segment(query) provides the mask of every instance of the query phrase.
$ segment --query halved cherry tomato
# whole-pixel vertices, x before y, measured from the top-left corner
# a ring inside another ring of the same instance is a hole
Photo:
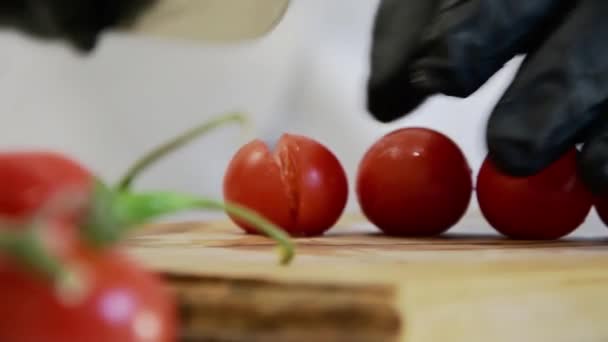
[[[514,177],[504,174],[492,163],[491,158],[486,157],[478,174],[476,190],[479,204],[482,213],[491,226],[505,236],[516,239],[528,239],[533,240],[544,239],[558,239],[575,231],[585,220],[592,206],[592,196],[586,188],[577,171],[577,150],[573,148],[564,155],[538,174],[528,177]]]
[[[417,236],[428,236],[440,234],[446,231],[458,222],[467,210],[472,194],[472,175],[466,159],[459,147],[445,135],[431,129],[414,127],[396,130],[384,136],[371,146],[360,163],[357,178],[357,192],[359,204],[365,216],[383,232],[390,235]]]
[[[339,161],[329,149],[320,143],[308,137],[285,133],[281,137],[273,150],[261,140],[254,140],[238,150],[228,166],[223,182],[224,196],[225,200],[249,207],[284,229],[292,236],[312,236],[321,235],[333,226],[340,217],[346,205],[348,194],[348,184],[346,174]],[[234,222],[248,233],[257,233],[257,231],[237,218],[230,216]]]
[[[0,291],[2,298],[0,309],[0,341],[9,342],[28,342],[45,341],[49,342],[86,341],[112,342],[116,341],[151,342],[164,342],[175,341],[177,337],[175,302],[173,295],[158,276],[143,269],[120,251],[115,249],[98,252],[83,250],[66,258],[68,265],[75,266],[76,274],[82,277],[82,282],[70,288],[60,289],[44,277],[5,259],[0,259]]]

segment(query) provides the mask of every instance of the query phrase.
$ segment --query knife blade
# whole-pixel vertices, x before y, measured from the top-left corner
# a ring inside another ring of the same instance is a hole
[[[254,39],[271,32],[284,16],[290,4],[290,0],[158,0],[146,9],[134,20],[119,26],[118,30],[132,34],[169,39],[180,39],[214,42],[228,42]]]

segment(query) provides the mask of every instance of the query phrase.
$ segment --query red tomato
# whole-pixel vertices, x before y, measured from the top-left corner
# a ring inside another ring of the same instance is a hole
[[[41,151],[15,151],[0,153],[0,219],[27,220],[38,213],[42,207],[48,205],[54,196],[66,194],[66,191],[86,198],[90,192],[93,178],[89,171],[77,162],[58,153]],[[76,231],[71,223],[78,213],[74,212],[67,212],[57,219],[69,224],[53,224],[48,227],[48,237],[53,239],[53,243],[65,248],[73,244],[77,236]]]
[[[274,149],[270,149],[268,145],[259,140],[255,140],[242,147],[232,159],[225,174],[223,187],[225,200],[242,205],[254,210],[285,230],[292,236],[314,236],[322,234],[333,226],[341,215],[346,205],[348,193],[347,177],[339,161],[331,151],[315,140],[300,135],[283,134]],[[248,233],[258,233],[255,229],[235,217],[231,216],[232,220]]]
[[[465,157],[457,145],[445,135],[430,129],[422,128],[404,128],[385,135],[368,150],[360,163],[357,178],[357,192],[359,204],[365,216],[383,232],[390,235],[417,236],[430,236],[443,233],[457,223],[467,210],[472,194],[472,174]]]
[[[90,194],[93,178],[89,171],[79,163],[60,154],[54,152],[38,151],[17,151],[0,153],[0,218],[12,220],[28,220],[35,215],[57,195],[64,195],[66,191],[86,198]],[[55,243],[61,245],[61,248],[66,248],[73,243],[77,237],[77,233],[72,224],[53,224],[47,229],[48,237],[53,239]],[[71,223],[78,213],[74,212],[66,212],[55,218],[66,223]]]
[[[17,219],[22,219],[34,214],[54,196],[64,191],[77,191],[81,194],[88,194],[92,184],[92,177],[88,170],[75,161],[56,153],[50,152],[6,152],[0,154],[0,204],[0,216]]]
[[[174,298],[157,275],[147,272],[116,249],[97,253],[83,252],[69,258],[69,262],[78,264],[78,274],[84,278],[83,287],[76,287],[71,295],[63,294],[49,282],[35,274],[24,271],[6,260],[0,262],[0,291],[3,303],[0,307],[0,342],[35,342],[40,341],[53,342],[76,341],[107,342],[123,341],[136,342],[164,342],[175,341],[177,336],[175,303]]]
[[[512,177],[500,172],[487,156],[478,174],[476,191],[480,208],[487,221],[500,233],[513,239],[558,239],[574,231],[586,218],[592,207],[592,196],[587,190],[577,171],[577,150],[573,148],[561,158],[542,171],[530,177]]]

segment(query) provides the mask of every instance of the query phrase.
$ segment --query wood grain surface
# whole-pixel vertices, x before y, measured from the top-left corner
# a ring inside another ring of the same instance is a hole
[[[297,254],[293,263],[286,267],[278,265],[274,242],[260,236],[246,235],[227,221],[170,223],[149,226],[129,238],[126,242],[131,253],[147,265],[163,273],[177,293],[180,300],[184,341],[401,341],[411,342],[442,341],[569,341],[608,341],[608,239],[567,239],[549,242],[508,240],[496,236],[451,234],[435,238],[411,239],[382,236],[355,218],[346,218],[324,237],[297,239]],[[468,217],[463,224],[476,225],[483,224],[478,217]]]

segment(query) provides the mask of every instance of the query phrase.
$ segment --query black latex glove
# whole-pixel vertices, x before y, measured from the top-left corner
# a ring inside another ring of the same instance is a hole
[[[386,122],[401,117],[419,106],[428,96],[439,93],[451,96],[466,97],[473,93],[515,55],[526,54],[525,60],[514,79],[494,109],[487,125],[487,143],[490,156],[502,170],[514,176],[528,176],[541,170],[577,143],[584,143],[580,161],[582,173],[591,190],[597,193],[608,190],[608,105],[601,108],[608,98],[608,35],[608,0],[382,0],[377,14],[373,36],[371,71],[368,87],[368,109],[376,119]]]
[[[155,0],[0,0],[0,28],[6,27],[15,29],[40,39],[58,39],[66,41],[82,52],[90,52],[95,46],[100,33],[119,24],[126,23],[133,19],[148,6],[155,2]]]

